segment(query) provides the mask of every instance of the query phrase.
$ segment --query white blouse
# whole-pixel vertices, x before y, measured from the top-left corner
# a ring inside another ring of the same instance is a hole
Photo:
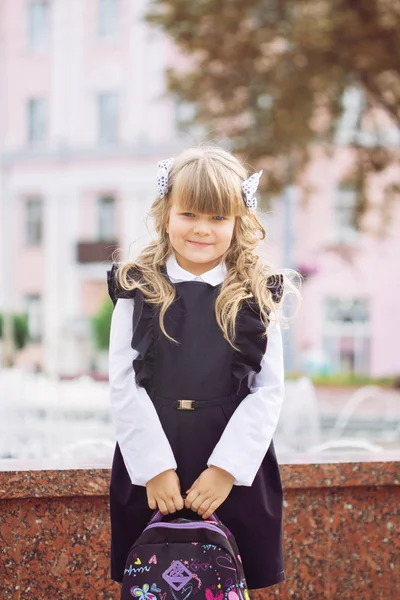
[[[178,468],[173,453],[154,406],[145,389],[136,384],[132,363],[139,355],[131,346],[134,299],[118,299],[112,315],[109,352],[109,374],[111,409],[117,440],[132,484],[145,486],[148,481],[165,470]],[[251,393],[238,406],[207,462],[208,466],[214,465],[227,471],[235,477],[235,485],[251,486],[257,472],[268,449],[276,428],[284,396],[284,377],[282,339],[279,324],[271,321],[268,327],[268,342],[266,352],[262,360],[260,374],[252,374],[249,383]],[[195,280],[205,282],[213,286],[220,284],[227,275],[224,263],[197,277],[178,266],[175,256],[171,256],[167,262],[167,273],[172,283]]]

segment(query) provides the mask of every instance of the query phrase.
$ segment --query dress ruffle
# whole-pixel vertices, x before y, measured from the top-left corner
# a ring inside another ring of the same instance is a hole
[[[249,300],[241,309],[236,322],[236,339],[235,346],[239,349],[234,352],[233,359],[232,370],[235,383],[235,388],[238,395],[249,393],[248,380],[249,375],[254,374],[258,374],[261,370],[261,363],[267,347],[268,338],[264,336],[265,328],[260,316],[260,312],[257,303],[253,300]],[[267,287],[271,292],[274,303],[278,304],[282,298],[284,282],[282,274],[276,274],[269,277],[267,281]]]
[[[129,299],[130,298],[135,298],[136,290],[124,290],[120,285],[118,281],[117,272],[120,266],[118,263],[113,263],[111,269],[107,271],[107,280],[108,292],[114,306],[119,298]],[[135,277],[136,270],[132,268],[129,272],[130,277]]]
[[[268,277],[267,282],[267,288],[271,291],[273,301],[277,304],[281,301],[284,289],[284,279],[282,274],[275,274]]]
[[[147,382],[151,381],[154,367],[154,353],[153,342],[154,338],[153,325],[153,311],[151,306],[145,302],[142,291],[138,289],[130,290],[124,290],[119,284],[117,276],[117,272],[120,265],[113,262],[111,269],[107,271],[107,277],[108,293],[114,305],[114,307],[118,299],[134,299],[134,307],[132,323],[132,336],[131,347],[138,352],[138,356],[133,363],[136,381],[138,385],[145,386]],[[129,277],[133,279],[140,279],[140,271],[136,268],[132,267],[129,271]]]
[[[144,387],[149,391],[148,388],[153,380],[153,376],[155,365],[154,327],[153,322],[154,314],[152,306],[145,302],[143,293],[137,289],[135,299],[135,307],[132,324],[133,328],[131,347],[138,352],[138,357],[133,363],[137,385]]]
[[[236,323],[236,336],[235,345],[237,349],[234,351],[232,363],[232,373],[235,383],[235,388],[238,395],[246,395],[249,393],[248,384],[248,376],[252,373],[256,374],[260,372],[262,359],[265,353],[267,342],[267,338],[263,335],[265,331],[265,327],[261,321],[259,312],[255,306],[248,303],[239,311]]]

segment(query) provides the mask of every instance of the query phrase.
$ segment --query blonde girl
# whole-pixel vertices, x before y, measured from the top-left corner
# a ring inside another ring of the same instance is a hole
[[[257,189],[260,173],[250,176],[237,158],[220,148],[203,147],[186,150],[177,157],[159,162],[158,196],[151,209],[157,237],[145,247],[134,263],[113,266],[108,273],[109,292],[114,304],[110,341],[110,393],[117,440],[112,470],[110,497],[112,536],[112,579],[122,581],[127,553],[157,508],[165,515],[184,510],[206,520],[214,511],[235,536],[238,543],[249,588],[264,588],[284,580],[282,541],[282,486],[272,438],[277,424],[284,392],[282,345],[278,309],[284,295],[295,290],[291,281],[281,274],[274,273],[256,251],[266,232],[255,214]]]

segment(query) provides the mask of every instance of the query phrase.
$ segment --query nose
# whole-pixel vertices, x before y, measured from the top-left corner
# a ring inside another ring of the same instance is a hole
[[[194,227],[193,231],[196,235],[203,236],[203,237],[211,234],[211,229],[208,223],[204,222],[198,222]]]

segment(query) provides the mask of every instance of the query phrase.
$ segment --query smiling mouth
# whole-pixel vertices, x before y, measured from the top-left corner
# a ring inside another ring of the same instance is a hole
[[[196,246],[202,247],[206,247],[211,245],[211,243],[200,242],[188,240],[190,241],[188,242]]]

